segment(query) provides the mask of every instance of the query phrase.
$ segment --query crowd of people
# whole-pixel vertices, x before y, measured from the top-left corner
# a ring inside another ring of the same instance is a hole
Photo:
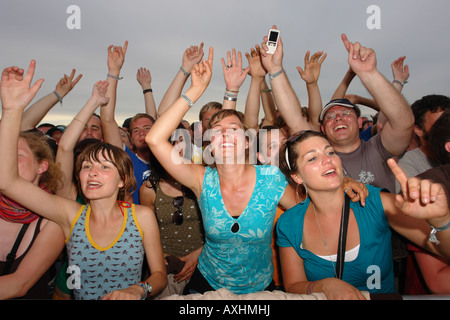
[[[328,299],[364,299],[363,293],[450,294],[450,236],[449,189],[450,137],[449,131],[450,98],[443,95],[428,95],[410,105],[401,92],[409,77],[409,69],[403,56],[392,63],[393,80],[389,81],[378,69],[376,52],[342,34],[343,47],[348,53],[348,71],[338,83],[331,101],[323,105],[319,87],[320,72],[327,55],[323,52],[305,53],[304,66],[296,68],[307,89],[308,107],[302,106],[283,66],[283,41],[279,39],[274,53],[267,53],[267,36],[245,54],[249,67],[243,68],[243,55],[233,49],[221,61],[225,84],[223,102],[211,101],[201,108],[198,123],[187,123],[186,115],[209,87],[215,51],[211,46],[205,55],[203,43],[189,47],[182,54],[181,65],[158,106],[153,97],[150,71],[142,66],[136,74],[144,97],[144,109],[119,125],[115,118],[116,101],[128,45],[107,47],[107,78],[94,83],[91,96],[67,126],[41,122],[47,113],[76,87],[82,76],[74,70],[59,81],[54,90],[30,106],[44,80],[33,80],[36,61],[32,60],[27,70],[14,66],[3,69],[0,86],[2,113],[0,125],[0,299],[162,299],[170,296],[203,293],[224,288],[236,294],[278,290],[300,294],[324,293]],[[355,76],[360,79],[371,97],[363,97],[346,92]],[[236,110],[242,84],[247,78],[251,80],[243,111]],[[363,118],[358,105],[370,107],[378,113],[373,119]]]

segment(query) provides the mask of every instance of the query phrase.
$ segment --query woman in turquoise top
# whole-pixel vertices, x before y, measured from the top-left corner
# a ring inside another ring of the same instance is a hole
[[[436,254],[440,254],[448,257],[450,244],[449,228],[435,234],[442,243],[438,246],[432,242],[429,225],[439,228],[449,224],[450,218],[445,192],[440,185],[412,178],[408,180],[405,175],[391,158],[388,162],[394,174],[402,186],[403,196],[390,194],[368,185],[369,194],[363,207],[360,203],[351,203],[343,276],[342,280],[336,278],[336,257],[344,195],[340,187],[343,179],[343,169],[339,158],[323,134],[311,130],[291,136],[281,151],[281,168],[287,177],[306,188],[308,196],[306,200],[284,213],[278,221],[277,229],[284,285],[287,292],[300,293],[324,292],[329,299],[363,299],[360,289],[372,292],[394,292],[390,234],[389,226],[411,241]]]
[[[290,188],[286,188],[287,182],[277,167],[259,167],[246,163],[245,154],[249,144],[243,133],[244,128],[242,115],[234,110],[221,110],[209,122],[211,137],[210,151],[215,161],[213,169],[190,161],[176,161],[173,146],[168,140],[189,109],[201,96],[208,86],[211,79],[212,71],[213,49],[210,47],[208,60],[204,60],[195,66],[191,74],[192,86],[171,106],[160,116],[146,136],[146,141],[154,154],[170,175],[183,185],[193,191],[199,201],[202,213],[206,240],[203,250],[199,258],[199,264],[188,287],[198,292],[225,287],[234,293],[244,293],[264,290],[272,280],[273,267],[271,248],[271,237],[275,213],[278,202],[288,209],[296,204],[294,194]],[[202,280],[205,285],[200,288],[192,286],[193,278]]]

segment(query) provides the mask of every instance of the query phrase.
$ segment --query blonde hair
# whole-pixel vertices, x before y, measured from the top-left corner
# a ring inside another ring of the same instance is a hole
[[[25,140],[33,155],[35,159],[39,164],[46,160],[48,164],[48,169],[44,172],[43,172],[39,181],[39,185],[44,185],[52,192],[54,192],[62,186],[62,173],[60,169],[60,165],[55,162],[55,153],[51,148],[49,144],[51,139],[40,132],[21,132],[19,136]]]

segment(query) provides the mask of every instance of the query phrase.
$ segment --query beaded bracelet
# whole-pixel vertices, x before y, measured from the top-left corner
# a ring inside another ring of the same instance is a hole
[[[271,80],[272,80],[283,73],[284,73],[284,68],[281,69],[281,70],[273,74],[269,74],[270,81]]]
[[[122,77],[115,76],[113,75],[108,73],[107,76],[108,77],[109,77],[116,80],[121,80],[124,78]]]
[[[450,228],[450,220],[448,223],[443,226],[439,228],[436,228],[430,225],[431,229],[432,229],[430,233],[429,241],[438,245],[440,244],[440,242],[437,238],[436,236],[436,232],[443,231],[449,228]]]
[[[62,106],[62,99],[60,95],[55,91],[57,90],[53,91],[53,92],[59,101]]]
[[[182,94],[181,97],[182,98],[188,103],[189,108],[191,108],[193,105],[193,103],[190,99],[186,94]]]
[[[180,69],[185,76],[190,76],[191,73],[190,73],[186,71],[185,70],[181,65]]]

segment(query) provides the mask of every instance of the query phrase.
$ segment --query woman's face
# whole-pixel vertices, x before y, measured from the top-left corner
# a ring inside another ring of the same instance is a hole
[[[325,139],[321,137],[311,137],[298,143],[293,147],[297,148],[298,155],[297,162],[298,171],[292,174],[293,179],[299,184],[303,184],[307,187],[308,191],[313,190],[324,190],[333,189],[341,186],[343,177],[341,160],[335,153],[329,142]]]
[[[20,177],[37,185],[39,183],[40,175],[45,172],[48,168],[48,161],[43,161],[40,163],[38,163],[33,154],[28,144],[24,138],[19,138],[18,143],[18,172]]]
[[[265,133],[260,133],[260,141],[261,145],[260,146],[261,150],[258,154],[258,158],[262,164],[278,166],[279,158],[279,152],[281,148],[286,141],[286,137],[283,131],[278,129],[272,129],[274,130],[269,130]]]
[[[99,162],[92,159],[83,161],[79,175],[80,183],[82,191],[85,197],[90,200],[106,198],[110,196],[117,198],[117,194],[120,188],[124,186],[124,185],[117,168],[109,159],[107,159],[100,153],[98,156]]]
[[[244,129],[242,124],[237,116],[231,115],[215,123],[211,128],[211,142],[210,146],[215,158],[216,164],[245,163],[245,151],[248,147],[248,143],[246,139]]]

